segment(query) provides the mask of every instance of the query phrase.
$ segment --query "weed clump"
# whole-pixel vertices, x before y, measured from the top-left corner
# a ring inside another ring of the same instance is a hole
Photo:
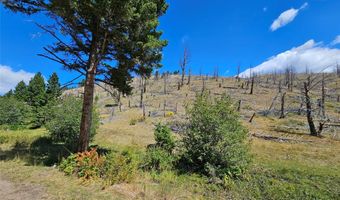
[[[59,167],[61,171],[68,175],[75,174],[80,178],[82,178],[86,180],[92,179],[100,177],[102,169],[104,165],[105,160],[105,156],[100,156],[98,153],[96,148],[93,148],[89,151],[82,152],[80,153],[72,154],[68,157],[62,161]]]
[[[106,156],[106,160],[103,169],[103,173],[102,177],[104,180],[106,184],[111,185],[118,183],[127,182],[129,182],[133,180],[136,176],[138,171],[138,167],[140,162],[140,154],[133,150],[129,149],[125,150],[120,153],[111,152]]]

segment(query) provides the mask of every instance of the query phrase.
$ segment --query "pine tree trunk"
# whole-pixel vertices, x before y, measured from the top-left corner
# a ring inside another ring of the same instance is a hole
[[[92,121],[92,111],[93,107],[94,91],[95,76],[96,68],[97,67],[93,66],[89,69],[93,68],[87,72],[86,77],[84,89],[84,94],[83,101],[82,114],[80,127],[80,131],[78,147],[78,152],[83,152],[87,150],[89,145],[89,138],[91,129]]]

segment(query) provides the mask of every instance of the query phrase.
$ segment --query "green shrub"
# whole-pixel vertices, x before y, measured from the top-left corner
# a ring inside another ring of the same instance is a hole
[[[65,173],[67,175],[72,175],[75,171],[77,166],[77,162],[76,160],[77,156],[76,154],[72,154],[66,158],[62,160],[59,166],[59,169]]]
[[[174,136],[172,135],[171,131],[167,126],[159,124],[157,124],[154,133],[154,135],[156,143],[148,147],[146,155],[144,161],[143,168],[149,170],[154,170],[159,172],[172,169],[177,159],[176,158],[174,154],[173,156],[173,151],[176,145]]]
[[[81,117],[82,105],[82,100],[78,98],[74,97],[68,97],[53,105],[48,111],[48,117],[47,121],[46,126],[54,142],[61,142],[66,144],[71,150],[75,150],[79,135]],[[98,114],[94,111],[93,113],[91,130],[90,139],[94,137],[99,120]]]
[[[142,168],[148,170],[153,170],[159,172],[172,169],[176,160],[174,156],[172,155],[167,151],[158,147],[155,148],[150,148],[148,149],[143,163]]]
[[[0,125],[6,125],[7,128],[12,129],[16,129],[21,126],[24,126],[28,124],[28,118],[30,117],[31,113],[30,107],[25,103],[26,102],[16,100],[14,97],[0,97]]]
[[[136,125],[137,121],[138,120],[134,118],[130,120],[129,125]]]
[[[156,143],[155,145],[163,150],[167,151],[171,154],[175,146],[175,141],[174,137],[171,132],[170,128],[164,125],[161,125],[160,123],[156,125],[156,128],[154,132],[154,135]]]
[[[116,153],[112,152],[106,156],[106,160],[103,171],[103,178],[106,184],[111,185],[118,183],[126,182],[130,182],[131,181],[135,178],[138,171],[138,167],[140,162],[140,154],[133,150],[129,149],[130,150],[124,150],[124,151],[120,153]]]
[[[187,113],[189,118],[188,125],[182,136],[183,151],[182,159],[184,166],[190,166],[190,169],[213,177],[222,178],[226,176],[235,177],[242,175],[245,171],[250,161],[249,150],[247,139],[248,132],[239,121],[239,116],[232,106],[232,103],[229,97],[225,95],[218,99],[209,99],[209,97],[206,93],[196,97],[196,99],[191,107],[187,107]]]

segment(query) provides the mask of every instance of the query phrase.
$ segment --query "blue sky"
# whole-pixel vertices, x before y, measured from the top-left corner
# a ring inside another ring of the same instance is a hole
[[[242,72],[251,66],[269,70],[270,66],[286,67],[282,65],[293,64],[300,68],[304,65],[318,65],[316,64],[309,64],[299,57],[294,57],[286,59],[287,55],[303,54],[304,59],[318,55],[323,55],[321,64],[332,62],[338,62],[340,54],[339,48],[340,36],[337,43],[336,38],[340,33],[340,0],[312,0],[308,1],[292,0],[213,0],[209,1],[203,0],[167,0],[170,5],[166,15],[161,18],[161,24],[159,28],[164,31],[163,37],[170,42],[164,50],[163,71],[169,70],[173,71],[179,69],[179,60],[182,54],[184,46],[188,46],[190,53],[190,61],[189,65],[194,73],[199,73],[200,68],[205,73],[213,73],[215,67],[219,67],[219,74],[228,76],[236,74],[236,65],[241,65]],[[42,72],[45,77],[56,71],[64,83],[78,75],[64,70],[59,65],[36,55],[43,52],[43,47],[53,41],[51,37],[41,31],[32,21],[46,24],[51,22],[43,16],[27,16],[13,13],[0,6],[1,17],[0,30],[0,64],[3,69],[0,68],[0,84],[7,86],[1,86],[0,93],[12,86],[19,79],[25,76],[31,76],[31,73]],[[275,30],[271,29],[274,20],[278,20],[276,24]],[[13,72],[12,80],[5,74]]]

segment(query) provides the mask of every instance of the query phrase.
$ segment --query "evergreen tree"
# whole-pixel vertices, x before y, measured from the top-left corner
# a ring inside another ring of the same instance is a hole
[[[4,97],[11,97],[15,94],[13,94],[13,90],[11,90],[9,91],[2,96]]]
[[[43,77],[41,73],[39,71],[30,81],[28,87],[28,101],[27,101],[30,106],[32,106],[33,115],[32,122],[32,127],[30,128],[37,128],[42,126],[45,122],[45,111],[44,107],[47,103],[46,93],[45,82]]]
[[[35,75],[30,81],[28,87],[28,104],[34,107],[41,107],[45,105],[46,105],[46,95],[45,82],[43,77],[41,73],[40,72],[36,74]]]
[[[165,0],[104,0],[100,1],[86,0],[63,1],[59,0],[3,0],[2,3],[8,8],[15,12],[21,12],[29,15],[34,14],[39,12],[44,13],[54,21],[53,26],[39,26],[45,31],[49,33],[55,38],[57,42],[44,48],[47,54],[40,54],[40,55],[63,65],[66,69],[75,71],[85,76],[85,81],[82,113],[78,151],[84,151],[88,148],[94,97],[94,88],[95,82],[109,74],[112,68],[109,64],[116,62],[129,61],[124,66],[129,68],[128,72],[140,72],[145,73],[139,68],[144,67],[158,68],[162,57],[161,50],[168,43],[161,39],[162,32],[157,29],[159,22],[158,18],[164,14],[168,7]]]
[[[27,86],[24,81],[20,81],[15,88],[14,95],[17,100],[24,101],[26,102],[28,99],[28,90]]]
[[[57,99],[61,94],[61,89],[59,81],[59,79],[58,75],[54,72],[50,77],[48,81],[46,92],[48,100],[49,101],[53,101]]]

